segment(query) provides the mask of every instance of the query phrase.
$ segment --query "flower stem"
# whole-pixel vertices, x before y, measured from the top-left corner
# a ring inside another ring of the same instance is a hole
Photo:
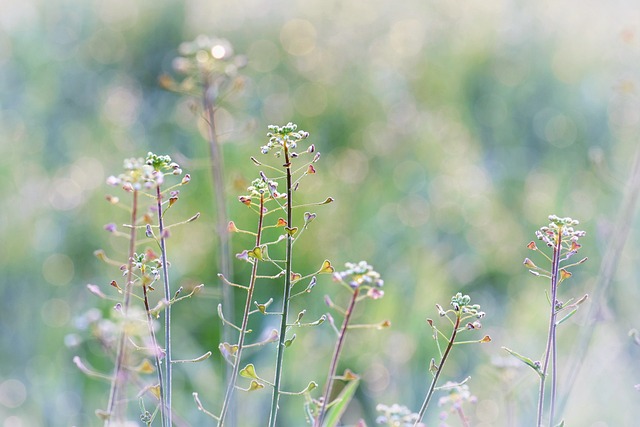
[[[224,177],[222,151],[218,140],[215,123],[215,102],[210,93],[211,84],[208,76],[203,75],[202,80],[203,85],[202,100],[203,108],[206,114],[208,125],[208,137],[213,190],[215,199],[216,219],[216,231],[219,241],[219,253],[220,271],[223,277],[231,279],[232,273],[230,238],[230,234],[227,227],[228,221],[226,205],[226,193],[224,183]],[[225,316],[229,319],[234,319],[234,305],[233,290],[228,286],[222,286],[222,301],[223,307],[226,311]],[[224,341],[229,342],[233,339],[231,329],[222,327],[221,335]],[[233,369],[226,364],[227,383],[232,384]],[[231,425],[235,424],[234,419],[230,416]],[[234,402],[228,402],[232,407]]]
[[[236,381],[238,374],[241,361],[241,357],[248,324],[249,313],[251,308],[251,303],[257,277],[257,271],[259,260],[254,258],[249,287],[248,287],[242,323],[239,336],[235,361],[227,387],[218,423],[218,426],[222,427],[231,402]],[[258,227],[256,235],[256,247],[260,247],[263,227],[264,209],[264,194],[260,198]]]
[[[538,400],[537,422],[537,426],[543,426],[542,421],[544,402],[545,383],[550,357],[552,362],[552,372],[551,379],[552,385],[549,416],[550,426],[553,426],[553,422],[555,406],[557,369],[556,364],[556,319],[557,313],[556,306],[559,271],[560,257],[562,249],[562,225],[558,229],[554,244],[551,275],[551,302],[549,331],[540,380],[540,384]]]
[[[116,360],[114,368],[114,375],[112,380],[107,411],[108,417],[105,421],[104,425],[108,427],[113,419],[120,417],[120,405],[126,405],[126,399],[122,399],[120,396],[122,389],[126,384],[127,374],[124,368],[126,357],[127,330],[126,325],[121,328],[118,344]],[[133,260],[135,252],[136,240],[136,229],[135,225],[137,220],[138,202],[138,191],[134,189],[132,195],[131,223],[132,227],[130,228],[127,268],[127,275],[124,293],[122,311],[125,323],[128,321],[128,310],[131,298],[133,277]]]
[[[462,408],[463,407],[458,407],[457,406],[456,411],[463,425],[463,427],[470,427],[469,421],[468,420]]]
[[[282,371],[283,359],[287,330],[289,303],[291,287],[292,261],[293,234],[287,232],[286,256],[285,277],[283,295],[283,306],[279,339],[277,353],[274,384],[270,414],[269,427],[275,427],[278,409]],[[286,170],[286,182],[287,200],[286,207],[288,227],[292,227],[292,185],[291,166],[288,148],[285,142],[283,149],[285,162],[284,166]]]
[[[356,288],[353,292],[351,300],[346,311],[334,352],[332,358],[328,375],[327,382],[320,408],[320,412],[316,420],[315,427],[320,427],[324,420],[326,413],[326,408],[328,407],[336,371],[339,357],[344,343],[348,325],[352,315],[359,293],[359,288]]]
[[[147,292],[147,287],[143,282],[143,296],[144,304],[147,316],[147,320],[149,332],[151,339],[159,384],[160,413],[161,417],[161,425],[166,426],[166,406],[164,392],[162,367],[160,355],[161,355],[160,349],[157,343],[157,339],[153,327],[153,318],[150,307]]]
[[[426,396],[421,408],[418,414],[418,417],[413,427],[417,427],[422,420],[426,412],[426,410],[434,393],[435,387],[443,368],[449,354],[452,348],[460,325],[461,319],[461,313],[457,311],[456,316],[456,320],[453,327],[453,330],[446,349],[443,355],[440,363],[437,367],[437,369],[433,378]]]
[[[164,229],[162,205],[162,195],[160,190],[160,186],[156,186],[156,196],[158,215],[158,222],[160,237],[160,245],[162,261],[162,265],[164,288],[164,297],[166,301],[166,305],[164,313],[165,345],[165,387],[166,421],[167,427],[172,426],[172,368],[171,345],[171,295],[168,271],[168,262],[166,248],[166,240],[164,234]]]

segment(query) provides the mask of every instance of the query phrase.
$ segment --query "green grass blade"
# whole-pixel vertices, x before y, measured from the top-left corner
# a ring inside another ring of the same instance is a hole
[[[351,380],[340,393],[338,397],[332,402],[331,407],[327,410],[327,415],[323,424],[323,427],[333,427],[337,426],[349,403],[353,397],[360,381],[359,379]]]

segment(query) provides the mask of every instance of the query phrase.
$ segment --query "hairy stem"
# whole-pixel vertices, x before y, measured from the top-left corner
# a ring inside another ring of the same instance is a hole
[[[147,286],[143,283],[143,296],[144,304],[147,316],[147,320],[149,332],[151,339],[152,349],[155,361],[159,385],[160,412],[161,418],[161,425],[166,426],[166,416],[165,418],[166,408],[163,381],[163,377],[161,361],[161,352],[157,342],[157,340],[153,326],[153,321],[154,321],[149,304],[147,292]]]
[[[545,351],[539,390],[538,400],[537,421],[537,426],[543,426],[542,421],[544,402],[545,386],[550,357],[553,365],[551,378],[552,386],[550,404],[550,415],[549,413],[550,426],[553,425],[556,391],[556,376],[557,372],[556,361],[556,318],[557,314],[556,305],[560,258],[562,247],[562,230],[563,226],[560,226],[558,230],[554,245],[551,274],[551,303],[549,327],[548,337]]]
[[[122,389],[126,385],[127,375],[124,366],[126,358],[126,344],[127,340],[126,325],[121,328],[118,344],[116,360],[114,368],[114,373],[111,385],[107,412],[108,416],[104,423],[105,427],[110,425],[114,418],[118,418],[125,409],[120,406],[126,406],[126,399],[121,398]],[[124,322],[128,322],[128,311],[130,304],[133,280],[133,260],[135,252],[136,240],[136,229],[135,225],[137,220],[138,202],[138,191],[133,189],[132,200],[131,219],[130,219],[132,227],[130,229],[127,268],[127,275],[123,299],[122,311]]]
[[[166,301],[166,306],[164,312],[165,352],[165,384],[166,422],[168,427],[172,426],[172,368],[171,345],[171,294],[168,271],[168,262],[166,248],[166,240],[164,234],[164,229],[162,205],[162,196],[159,185],[156,188],[156,196],[158,215],[158,222],[160,237],[160,245],[162,261],[162,265],[164,288],[164,297]]]
[[[283,294],[283,308],[282,312],[280,333],[277,351],[274,385],[270,414],[269,427],[275,427],[278,409],[282,371],[283,358],[287,331],[289,303],[291,286],[292,262],[292,255],[293,237],[291,233],[287,233],[286,255],[285,280]],[[288,147],[284,143],[284,154],[286,174],[287,200],[286,206],[287,216],[287,226],[292,228],[292,180]]]
[[[326,410],[330,402],[329,401],[331,395],[339,358],[345,339],[348,325],[352,315],[359,293],[359,288],[356,288],[353,292],[351,300],[346,311],[334,352],[332,358],[322,402],[321,401],[320,412],[315,423],[315,427],[320,427],[324,420],[326,414]]]
[[[259,260],[254,258],[250,282],[247,294],[241,328],[237,346],[236,358],[227,387],[223,404],[218,423],[218,426],[222,427],[231,402],[236,381],[238,374],[241,361],[241,357],[248,324],[249,314],[256,280]],[[256,235],[256,247],[260,247],[263,226],[264,210],[264,195],[261,195],[260,199],[258,227]]]
[[[444,365],[452,348],[460,325],[461,319],[461,313],[457,311],[456,316],[456,320],[453,329],[452,334],[450,338],[446,349],[443,355],[440,363],[437,367],[437,369],[433,378],[426,396],[421,408],[418,414],[418,417],[413,427],[417,427],[423,418],[426,412],[428,406],[435,390],[436,384],[442,371]]]

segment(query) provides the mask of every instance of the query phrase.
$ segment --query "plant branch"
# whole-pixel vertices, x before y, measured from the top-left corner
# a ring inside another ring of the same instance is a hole
[[[291,286],[292,260],[292,252],[293,236],[287,232],[286,258],[283,297],[283,306],[279,339],[277,351],[276,366],[274,384],[269,423],[269,427],[275,427],[278,409],[282,371],[283,359],[286,337]],[[287,200],[286,207],[288,227],[292,227],[292,201],[293,193],[292,189],[291,162],[287,145],[285,142],[283,149],[285,162],[284,166],[286,170],[286,182]]]
[[[227,214],[222,152],[218,139],[215,123],[215,99],[212,94],[212,88],[209,76],[203,74],[202,79],[203,88],[202,95],[202,103],[206,116],[211,167],[216,213],[216,230],[219,241],[219,252],[220,272],[225,277],[231,279],[232,275],[230,237]],[[234,307],[233,288],[222,286],[222,302],[227,312],[227,318],[234,319]],[[232,338],[231,331],[223,327],[221,333],[224,341],[230,342]],[[232,371],[228,365],[226,369],[227,382],[231,383]]]
[[[418,417],[413,427],[417,427],[422,420],[426,412],[428,406],[433,395],[437,382],[442,371],[443,367],[452,348],[460,325],[460,313],[458,312],[456,316],[456,320],[454,325],[453,330],[446,349],[443,355],[440,363],[437,368],[424,401],[420,410],[418,414]]]
[[[166,407],[162,369],[161,360],[161,352],[158,345],[153,325],[154,320],[151,312],[147,292],[147,286],[143,283],[142,287],[143,289],[145,312],[146,310],[148,327],[152,343],[152,349],[154,357],[157,373],[159,384],[160,416],[161,414],[161,425],[166,425]]]
[[[107,411],[108,417],[104,422],[105,427],[109,426],[113,418],[118,418],[120,405],[126,405],[126,399],[121,399],[120,395],[126,382],[126,370],[123,369],[126,358],[126,345],[127,339],[126,326],[125,324],[120,332],[120,338],[118,343],[117,354],[111,386]],[[130,303],[132,291],[133,271],[133,260],[135,251],[136,237],[136,229],[131,227],[130,231],[127,267],[127,277],[124,291],[122,312],[124,318],[124,322],[128,322],[128,310]],[[138,191],[134,189],[132,195],[131,224],[135,224],[137,220],[138,202]]]
[[[556,381],[557,368],[556,363],[557,359],[556,346],[556,317],[557,313],[556,309],[557,291],[559,272],[559,266],[562,247],[562,229],[564,226],[559,227],[554,244],[551,274],[551,284],[550,319],[548,337],[544,356],[544,360],[540,377],[540,384],[538,396],[537,426],[542,426],[542,419],[544,403],[544,397],[546,377],[548,370],[550,356],[552,363],[552,372],[551,379],[552,385],[550,405],[550,426],[553,426],[553,420],[555,407]]]
[[[314,425],[318,427],[322,426],[326,413],[326,409],[329,405],[329,401],[331,394],[339,357],[344,343],[349,322],[353,313],[354,308],[357,301],[358,300],[359,288],[353,290],[352,297],[348,307],[341,327],[332,358],[323,397],[320,407],[320,412]]]
[[[235,361],[227,387],[221,411],[218,422],[218,426],[222,427],[231,402],[239,369],[244,342],[247,330],[249,315],[251,312],[251,303],[255,286],[259,261],[257,258],[254,258],[249,287],[248,286],[242,323],[240,330]],[[260,200],[259,218],[255,246],[260,248],[263,225],[263,221],[264,195],[261,195]]]
[[[172,426],[172,368],[171,345],[171,294],[168,271],[168,263],[166,247],[166,240],[164,234],[164,225],[162,211],[162,196],[159,184],[156,188],[156,195],[158,211],[158,222],[160,238],[160,245],[162,261],[162,265],[164,288],[164,297],[167,302],[164,313],[165,345],[165,389],[166,419],[167,427]]]

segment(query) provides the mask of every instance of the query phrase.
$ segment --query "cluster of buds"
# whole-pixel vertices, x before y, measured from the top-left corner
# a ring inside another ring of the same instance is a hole
[[[396,404],[389,406],[382,404],[378,404],[375,409],[383,414],[376,418],[376,424],[383,425],[390,427],[413,427],[418,419],[418,414],[413,412],[405,406]],[[424,423],[418,423],[417,427],[424,427]]]
[[[486,312],[480,311],[480,304],[471,304],[471,299],[468,295],[464,295],[459,292],[453,296],[450,303],[453,308],[453,310],[457,312],[460,311],[464,314],[468,315],[473,316],[479,319],[483,318]]]
[[[290,122],[286,125],[282,126],[272,125],[268,126],[269,131],[267,134],[269,140],[267,144],[261,147],[261,153],[266,154],[275,149],[275,154],[278,158],[281,154],[284,149],[293,157],[297,157],[297,153],[290,151],[296,149],[299,142],[309,137],[309,133],[302,130],[297,130],[297,125]],[[312,144],[307,150],[309,152],[313,152],[315,149]]]
[[[536,237],[557,253],[560,264],[576,254],[582,246],[577,242],[580,238],[586,235],[586,231],[576,230],[573,228],[580,222],[569,217],[562,218],[552,214],[548,218],[550,222],[548,226],[544,226],[535,232]],[[534,275],[549,278],[551,277],[551,272],[539,267],[530,258],[525,258],[523,262],[524,266]],[[563,264],[559,271],[560,282],[568,278],[572,275],[566,268],[581,264],[588,260],[586,257],[578,261],[569,265]],[[527,246],[529,250],[540,251],[535,242],[531,241]],[[555,244],[560,244],[557,248]],[[545,255],[548,260],[551,259]]]
[[[131,261],[133,270],[139,272],[139,277],[148,288],[149,286],[160,278],[162,263],[161,259],[151,250],[148,250],[139,254],[135,252]],[[128,271],[126,270],[126,266],[122,266],[123,275],[127,275]]]
[[[182,43],[178,49],[178,55],[173,61],[172,66],[176,73],[186,76],[181,82],[174,81],[170,76],[164,75],[160,77],[160,83],[165,89],[182,92],[191,92],[199,86],[204,77],[210,84],[215,82],[216,90],[220,84],[233,79],[237,81],[238,70],[247,65],[246,57],[239,55],[235,55],[232,46],[229,41],[219,38],[212,38],[205,35],[200,35],[195,40]]]
[[[286,200],[286,193],[281,193],[277,192],[278,182],[268,179],[261,171],[261,177],[253,180],[250,186],[247,187],[248,195],[244,195],[238,196],[238,200],[242,203],[248,206],[252,206],[252,201],[254,197],[259,199],[263,196],[265,201],[271,198],[276,199],[281,198]]]
[[[438,407],[449,407],[449,412],[454,413],[461,414],[463,403],[470,403],[474,404],[477,403],[477,396],[472,395],[467,384],[450,382],[450,381],[439,387],[444,390],[448,390],[450,392],[445,396],[441,397],[438,401]],[[449,415],[447,411],[440,412],[440,420],[444,422],[448,417]]]
[[[125,159],[123,165],[124,172],[117,176],[109,176],[106,181],[108,185],[115,186],[122,186],[123,189],[130,192],[136,190],[151,189],[163,184],[165,172],[168,172],[173,175],[181,175],[182,171],[178,164],[171,161],[171,157],[167,155],[161,156],[148,152],[146,159],[138,158],[133,158]],[[190,175],[185,175],[182,181],[182,185],[188,183],[190,179]]]
[[[549,247],[555,247],[556,242],[559,240],[564,243],[567,241],[576,252],[580,245],[576,244],[580,237],[584,237],[587,232],[573,229],[580,222],[569,217],[562,218],[555,215],[549,215],[548,218],[550,222],[548,226],[544,226],[537,230],[535,234],[538,240],[542,241]]]
[[[334,272],[333,277],[334,281],[336,281],[345,284],[353,289],[363,288],[367,288],[367,295],[373,299],[380,299],[385,293],[380,289],[384,284],[384,280],[381,278],[379,273],[374,270],[372,266],[365,261],[361,261],[358,263],[345,263],[346,270],[339,272]]]

